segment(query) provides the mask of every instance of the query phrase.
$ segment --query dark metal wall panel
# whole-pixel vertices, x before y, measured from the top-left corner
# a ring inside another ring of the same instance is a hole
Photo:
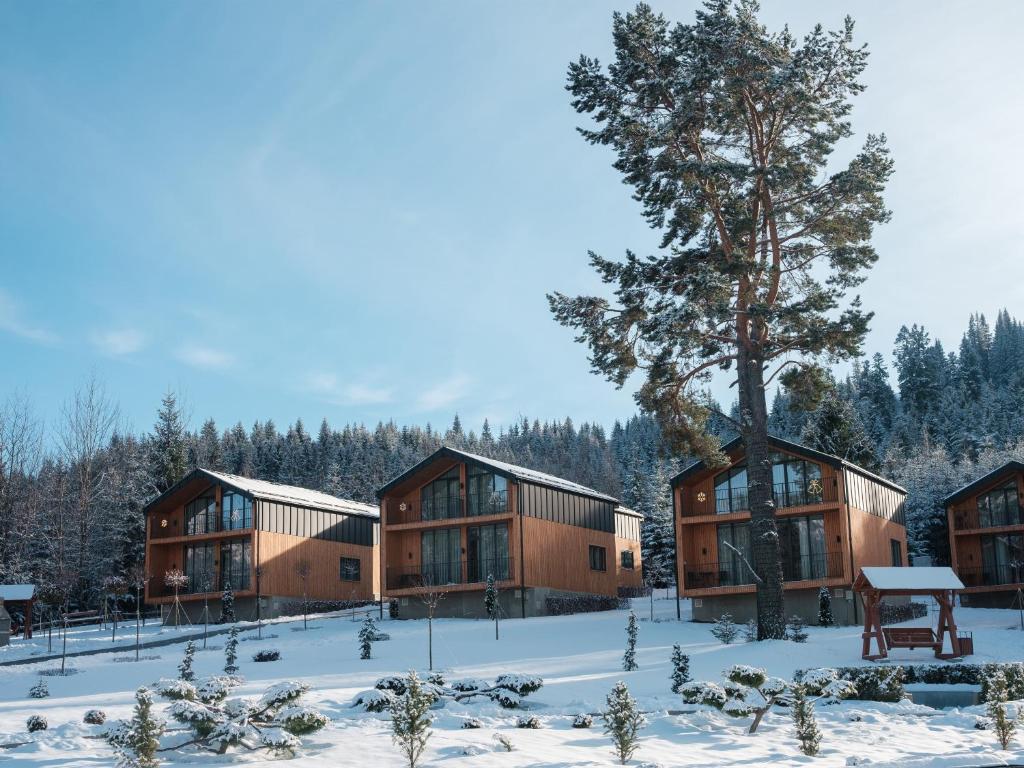
[[[905,525],[905,494],[895,490],[868,477],[847,468],[844,472],[847,500],[850,506],[881,518]]]
[[[608,532],[615,532],[614,506],[611,502],[553,489],[548,487],[522,482],[518,485],[522,513],[527,516],[573,526]]]
[[[258,506],[257,527],[261,530],[308,538],[314,538],[365,546],[379,545],[379,520],[357,515],[348,515],[316,509],[265,501],[261,501]]]

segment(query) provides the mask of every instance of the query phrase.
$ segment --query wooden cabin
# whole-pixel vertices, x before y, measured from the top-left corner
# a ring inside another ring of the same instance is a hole
[[[1018,590],[1024,588],[1024,463],[1013,460],[956,491],[943,501],[947,512],[952,567],[966,588],[960,594],[961,604],[977,607],[1018,607]]]
[[[845,460],[775,437],[769,439],[773,455],[773,486],[785,586],[785,615],[800,614],[809,625],[817,622],[820,587],[830,588],[835,622],[856,625],[863,617],[852,590],[858,570],[865,566],[907,566],[906,531],[904,521],[905,489]],[[677,575],[681,596],[692,599],[694,621],[711,621],[728,612],[737,623],[756,617],[755,576],[750,567],[750,518],[745,457],[742,441],[737,438],[722,446],[729,462],[726,467],[710,469],[701,461],[686,468],[672,479],[677,555]]]
[[[425,595],[443,593],[434,615],[479,617],[485,614],[483,594],[488,576],[494,576],[503,615],[513,617],[544,615],[552,609],[548,599],[574,595],[618,596],[620,590],[641,586],[640,514],[621,506],[615,498],[554,476],[446,447],[442,448],[379,489],[381,506],[381,566],[385,596],[397,600],[400,618],[420,617],[426,613]]]
[[[255,619],[257,595],[262,617],[300,612],[304,591],[309,601],[362,602],[380,598],[378,507],[342,499],[312,490],[201,469],[194,470],[143,508],[146,519],[146,603],[159,605],[167,617],[176,591],[164,581],[168,571],[182,571],[188,582],[178,590],[179,602],[191,621],[201,621],[203,599],[209,599],[212,621],[220,617],[220,597],[229,584],[235,597],[235,617],[240,620]],[[308,568],[305,579],[299,574]]]

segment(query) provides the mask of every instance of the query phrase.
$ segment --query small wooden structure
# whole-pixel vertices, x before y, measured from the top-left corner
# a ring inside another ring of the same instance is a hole
[[[964,656],[953,615],[953,601],[956,592],[964,589],[964,585],[949,567],[863,567],[854,582],[854,591],[860,593],[864,609],[864,622],[862,659],[875,660],[886,657],[892,648],[933,648],[936,658],[947,659]],[[881,625],[881,602],[885,596],[909,596],[924,595],[933,597],[940,607],[937,631],[927,627],[896,627],[883,629]],[[945,634],[950,638],[951,653],[943,653]],[[878,653],[871,654],[872,639],[877,644]]]
[[[35,598],[35,584],[0,584],[0,600],[4,605],[12,620],[12,634],[20,628],[25,639],[32,638],[32,611]],[[24,618],[21,625],[14,621],[14,611],[21,613]]]

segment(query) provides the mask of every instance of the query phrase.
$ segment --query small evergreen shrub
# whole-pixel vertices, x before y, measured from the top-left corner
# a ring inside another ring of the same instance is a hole
[[[814,707],[812,702],[808,701],[804,686],[796,685],[793,689],[792,712],[801,752],[808,756],[815,756],[819,752],[821,737],[814,714]]]
[[[428,711],[434,701],[433,697],[425,694],[415,672],[410,672],[406,684],[406,691],[402,696],[396,697],[390,709],[392,717],[392,739],[405,759],[410,768],[415,768],[421,757],[432,733],[430,728],[432,721]]]
[[[357,695],[352,704],[354,706],[362,706],[366,712],[379,713],[388,711],[392,706],[398,697],[395,693],[389,690],[379,689],[372,689],[364,692]]]
[[[44,716],[38,715],[31,715],[26,722],[26,727],[29,733],[32,733],[47,730],[48,726],[48,721]]]
[[[526,729],[541,729],[541,721],[535,716],[522,716],[517,719],[516,726],[517,728]]]
[[[736,639],[738,632],[737,626],[733,623],[731,615],[727,613],[718,618],[711,629],[711,634],[720,642],[724,644],[731,644]]]
[[[906,679],[905,667],[897,666],[876,666],[872,667],[841,667],[834,670],[837,679],[852,683],[856,689],[855,699],[861,700],[896,703],[906,698],[904,683]],[[817,670],[798,670],[795,675],[796,682],[804,682],[808,675]]]
[[[1008,691],[1005,675],[1002,670],[995,670],[990,677],[988,686],[987,713],[993,730],[1002,749],[1007,750],[1016,730],[1018,718],[1010,718],[1007,711]]]
[[[646,723],[646,719],[639,709],[636,700],[631,696],[625,683],[619,681],[606,699],[607,708],[601,716],[605,726],[603,731],[611,737],[613,744],[613,752],[623,766],[632,756],[638,747],[640,730]]]
[[[571,727],[578,729],[588,729],[592,727],[593,723],[593,717],[587,713],[576,714]]]
[[[280,660],[281,656],[279,651],[275,649],[267,649],[259,651],[253,655],[252,660],[255,662],[270,662]]]
[[[106,721],[106,714],[102,710],[94,709],[89,709],[84,715],[83,720],[86,724],[95,725],[103,725]]]
[[[679,694],[683,685],[690,681],[689,666],[690,661],[688,655],[683,654],[679,644],[674,644],[671,660],[672,668],[671,678],[672,682],[671,689],[673,693]]]
[[[156,692],[162,697],[172,700],[185,700],[194,701],[198,699],[198,693],[195,686],[191,683],[187,681],[179,679],[161,679],[156,683],[155,688]]]
[[[368,614],[365,619],[363,625],[360,629],[358,636],[360,651],[360,659],[367,660],[371,658],[372,646],[377,633],[376,627],[372,616]]]
[[[394,599],[389,601],[388,607],[389,619],[399,619],[399,601]]]
[[[49,695],[48,687],[46,681],[40,678],[36,684],[30,688],[28,695],[29,697],[39,699],[48,697]]]
[[[483,726],[482,722],[476,718],[469,718],[463,722],[460,728],[465,729],[481,729]]]
[[[755,619],[750,619],[744,626],[743,631],[744,641],[748,643],[757,641],[757,623]]]
[[[224,672],[228,675],[236,675],[239,670],[237,663],[238,636],[239,632],[238,627],[234,625],[229,632],[229,636],[225,646],[225,661]]]
[[[183,658],[178,667],[179,675],[179,679],[184,681],[191,682],[195,679],[193,668],[194,657],[197,650],[196,644],[192,641],[188,641],[185,645]]]
[[[806,631],[806,624],[803,619],[799,614],[793,614],[787,623],[786,632],[786,639],[798,643],[805,643],[809,637]]]
[[[506,752],[512,752],[515,748],[511,740],[506,735],[499,733],[495,733],[494,736],[500,747]]]
[[[303,735],[316,732],[324,727],[329,723],[329,719],[317,710],[309,707],[290,705],[280,710],[274,719],[274,723],[288,733],[295,735]]]
[[[831,592],[828,587],[820,587],[818,596],[819,600],[818,621],[819,626],[826,627],[832,626],[834,622],[831,605]]]
[[[638,669],[638,665],[636,661],[636,645],[638,633],[638,626],[636,614],[631,610],[628,617],[626,632],[627,636],[626,648],[623,659],[623,667],[624,671],[634,671]]]

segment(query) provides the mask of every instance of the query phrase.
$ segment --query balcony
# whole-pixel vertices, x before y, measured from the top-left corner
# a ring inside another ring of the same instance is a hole
[[[1024,583],[1024,563],[1012,563],[1004,565],[963,568],[957,568],[957,574],[967,588],[1012,585]]]
[[[686,565],[684,589],[688,590],[755,585],[756,580],[747,565],[737,558],[728,561]],[[795,559],[791,558],[783,561],[783,577],[785,582],[791,582],[837,578],[843,578],[843,567],[842,552],[837,551],[818,555],[804,555]]]
[[[712,492],[698,491],[690,493],[682,511],[683,517],[693,517],[749,511],[749,489],[745,488],[721,489]],[[838,489],[836,483],[830,477],[816,482],[812,480],[805,485],[799,485],[782,483],[773,486],[773,497],[776,509],[781,509],[826,503],[835,503],[838,499]]]
[[[470,559],[423,565],[398,567],[388,566],[386,570],[386,590],[434,588],[441,592],[446,588],[461,585],[484,584],[489,575],[493,575],[497,582],[508,581],[513,578],[514,570],[511,558],[504,556],[480,560]]]
[[[987,510],[983,512],[976,507],[967,509],[953,509],[953,523],[955,531],[983,529],[1006,526],[1024,526],[1024,511],[1019,506],[1013,505],[1006,508],[991,511]]]
[[[508,495],[507,489],[481,494],[468,494],[467,496],[432,498],[403,501],[399,504],[389,502],[385,521],[390,524],[413,523],[501,514],[509,512]]]
[[[187,585],[178,589],[178,596],[183,597],[200,594],[219,593],[223,591],[225,583],[219,574],[214,574],[207,580],[202,580],[190,576],[189,580]],[[173,597],[175,593],[174,588],[164,584],[162,576],[152,578],[149,584],[149,597],[153,598],[164,597]],[[250,589],[250,574],[246,572],[231,579],[230,583],[233,592],[245,591]]]

